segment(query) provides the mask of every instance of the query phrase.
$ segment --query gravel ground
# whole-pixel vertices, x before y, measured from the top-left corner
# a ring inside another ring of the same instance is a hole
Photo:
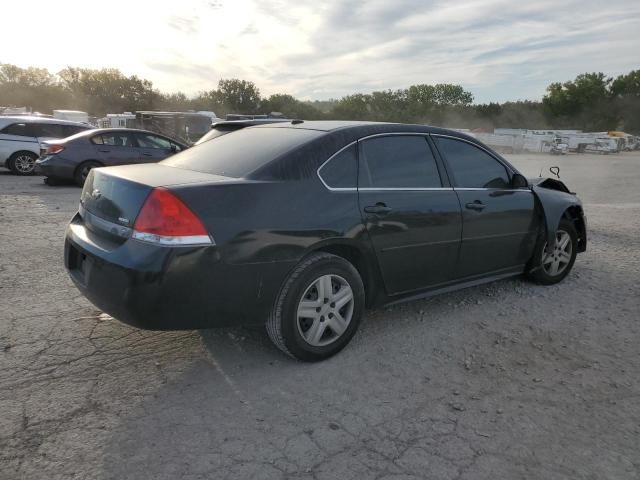
[[[298,363],[281,355],[259,330],[224,330],[163,333],[135,330],[100,313],[75,290],[62,267],[62,238],[65,226],[77,205],[79,190],[74,187],[46,187],[38,177],[19,178],[0,171],[0,479],[282,479],[521,479],[640,479],[640,257],[640,153],[608,156],[574,155],[559,158],[541,155],[515,155],[510,158],[526,174],[536,176],[542,167],[560,164],[562,178],[582,196],[588,217],[590,241],[587,253],[579,255],[573,272],[562,284],[546,288],[515,279],[368,313],[352,343],[340,355],[319,364]]]

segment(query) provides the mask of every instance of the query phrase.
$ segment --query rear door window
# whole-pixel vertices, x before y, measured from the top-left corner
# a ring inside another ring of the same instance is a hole
[[[59,139],[60,138],[64,138],[69,135],[65,135],[62,125],[58,124],[51,124],[45,123],[43,124],[39,124],[37,130],[37,135],[35,136],[42,137],[47,137]]]
[[[361,142],[361,166],[359,174],[359,188],[387,188],[391,189],[414,188],[440,188],[442,184],[435,158],[426,138],[420,135],[392,135],[367,139]]]
[[[133,138],[131,134],[127,132],[109,132],[96,135],[91,138],[91,142],[95,144],[102,145],[118,147],[133,147],[135,146]]]
[[[445,159],[454,179],[454,186],[462,188],[507,188],[511,185],[506,167],[496,159],[483,150],[465,141],[450,138],[433,136],[438,149]]]

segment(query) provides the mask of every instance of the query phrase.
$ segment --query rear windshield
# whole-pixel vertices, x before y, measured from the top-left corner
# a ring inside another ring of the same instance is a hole
[[[240,130],[217,138],[213,141],[208,141],[188,149],[161,162],[165,165],[218,175],[236,178],[244,177],[285,153],[327,133],[322,131],[288,128],[253,127]]]
[[[224,135],[236,130],[240,129],[242,127],[216,127],[201,137],[194,145],[198,145],[205,142]]]

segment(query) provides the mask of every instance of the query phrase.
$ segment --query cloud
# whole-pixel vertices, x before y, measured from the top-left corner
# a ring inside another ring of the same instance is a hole
[[[168,21],[168,26],[174,29],[187,34],[192,34],[198,32],[198,17],[171,16]]]
[[[549,82],[568,80],[585,71],[602,71],[612,76],[637,68],[640,46],[640,3],[636,0],[610,0],[606,5],[594,0],[538,0],[534,2],[516,2],[512,0],[322,0],[156,0],[153,10],[143,2],[113,0],[103,12],[103,23],[135,35],[115,36],[108,44],[79,43],[74,39],[95,37],[95,23],[86,4],[93,0],[70,0],[76,7],[61,10],[48,0],[39,0],[41,15],[31,20],[30,29],[43,32],[53,23],[73,24],[75,29],[59,33],[75,47],[64,51],[35,37],[3,51],[2,61],[25,65],[44,66],[56,71],[68,64],[92,67],[114,67],[151,79],[156,87],[168,91],[182,90],[189,93],[215,88],[220,78],[236,77],[254,81],[265,94],[288,92],[300,98],[316,99],[335,98],[350,93],[402,88],[412,84],[445,82],[458,83],[473,92],[478,102],[525,98],[540,98]],[[27,7],[18,1],[2,10],[6,38],[19,38]]]

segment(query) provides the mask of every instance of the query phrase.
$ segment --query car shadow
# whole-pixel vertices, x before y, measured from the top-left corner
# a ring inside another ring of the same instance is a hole
[[[263,328],[241,328],[198,331],[203,351],[184,369],[168,375],[167,380],[150,394],[146,394],[112,433],[103,466],[105,478],[177,478],[183,476],[198,478],[297,478],[326,469],[325,473],[333,478],[353,478],[369,476],[366,469],[354,477],[350,469],[363,467],[357,462],[341,459],[342,452],[350,451],[349,456],[367,456],[382,469],[394,466],[386,460],[395,448],[393,437],[403,428],[412,429],[413,415],[429,415],[430,421],[448,423],[451,409],[443,399],[466,373],[460,354],[464,340],[458,333],[465,328],[476,328],[454,314],[453,303],[486,293],[486,286],[469,290],[368,312],[352,342],[339,355],[318,363],[302,363],[285,356],[271,344]],[[371,449],[371,445],[385,445],[380,452]],[[424,424],[424,435],[429,435],[429,424]],[[513,281],[499,282],[509,287]]]

